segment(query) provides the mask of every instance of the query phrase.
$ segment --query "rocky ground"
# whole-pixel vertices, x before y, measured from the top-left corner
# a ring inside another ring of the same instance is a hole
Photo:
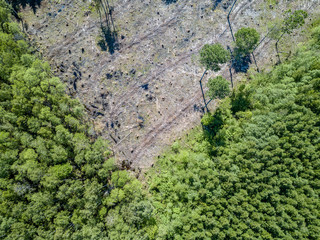
[[[227,14],[233,1],[191,0],[166,1],[160,0],[109,0],[111,14],[107,18],[112,19],[116,35],[109,35],[118,41],[113,53],[108,44],[101,43],[101,26],[108,26],[103,9],[100,16],[92,1],[58,0],[43,0],[37,10],[27,6],[22,13],[28,35],[38,46],[44,58],[50,62],[54,73],[64,81],[71,96],[79,98],[85,106],[94,122],[96,132],[109,140],[119,162],[129,165],[134,169],[142,169],[150,167],[160,152],[177,138],[199,123],[203,110],[202,98],[199,86],[199,80],[204,70],[198,63],[198,52],[204,44],[220,42],[225,46],[232,46],[232,40],[227,21]],[[289,7],[303,9],[312,12],[313,8],[318,6],[317,1],[255,0],[238,0],[230,19],[234,30],[248,26],[254,27],[264,36],[273,25],[283,17],[283,11]],[[274,60],[274,45],[271,39],[267,38],[255,52],[258,63],[267,66]],[[219,73],[230,79],[227,65]],[[298,41],[304,34],[297,34],[293,41]],[[204,79],[214,76],[213,72],[208,72]],[[234,75],[236,82],[243,75]],[[209,108],[214,109],[214,103]],[[252,66],[253,72],[256,66]]]

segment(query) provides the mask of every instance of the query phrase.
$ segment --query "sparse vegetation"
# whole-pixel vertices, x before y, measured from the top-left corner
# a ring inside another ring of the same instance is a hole
[[[293,12],[292,11],[291,9],[290,9],[285,12],[285,18],[280,28],[279,29],[278,34],[279,34],[276,38],[276,45],[275,43],[278,59],[278,63],[282,62],[281,61],[278,44],[279,44],[279,41],[283,38],[285,34],[291,34],[294,30],[299,28],[305,24],[305,17],[306,19],[308,15],[307,12],[306,12],[302,10],[297,10]]]

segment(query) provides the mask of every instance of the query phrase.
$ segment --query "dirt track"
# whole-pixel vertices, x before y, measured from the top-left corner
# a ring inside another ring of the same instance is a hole
[[[120,50],[111,55],[98,49],[95,38],[100,34],[100,20],[95,12],[86,13],[85,9],[89,9],[89,3],[85,3],[83,8],[77,1],[66,0],[59,4],[51,4],[47,1],[43,1],[42,6],[34,16],[29,10],[24,10],[24,16],[29,26],[28,31],[34,40],[40,43],[44,55],[52,64],[56,73],[67,83],[70,94],[80,99],[85,105],[95,122],[96,131],[110,141],[119,160],[131,162],[134,168],[149,168],[157,155],[176,138],[200,122],[202,98],[198,82],[203,72],[197,61],[197,53],[205,43],[219,42],[231,46],[231,38],[226,18],[227,12],[219,6],[213,13],[211,0],[197,1],[197,0],[181,1],[167,6],[160,1],[133,1],[119,0],[114,2],[114,11],[113,16],[116,26],[119,30]],[[263,0],[251,1],[238,0],[231,18],[234,30],[244,26],[254,26],[263,36],[267,30],[265,22],[281,15],[281,3],[278,10],[273,9],[274,15],[268,14],[270,10]],[[272,52],[266,41],[257,51],[257,62],[268,61],[264,56]],[[229,78],[226,66],[220,73]],[[213,73],[209,73],[207,78]]]

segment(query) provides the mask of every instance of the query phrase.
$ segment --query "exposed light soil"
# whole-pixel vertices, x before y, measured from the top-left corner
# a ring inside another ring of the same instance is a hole
[[[199,123],[202,113],[203,105],[199,82],[204,70],[198,64],[198,52],[204,44],[220,42],[225,46],[233,47],[226,17],[232,1],[192,0],[180,0],[167,6],[162,0],[120,0],[108,1],[114,7],[112,15],[117,32],[120,46],[113,54],[102,50],[97,45],[98,37],[101,33],[101,20],[91,1],[59,0],[44,0],[35,14],[29,7],[21,12],[27,26],[27,32],[32,40],[37,44],[45,59],[51,63],[53,71],[66,83],[69,95],[80,99],[88,111],[95,125],[96,132],[109,140],[119,162],[129,162],[132,168],[149,168],[162,150],[185,132]],[[275,6],[264,0],[239,0],[235,6],[231,19],[233,30],[248,26],[256,28],[264,36],[277,19],[281,19],[283,10],[290,4],[292,8],[308,9],[312,12],[312,5],[317,1],[296,1],[292,3],[282,0]],[[256,51],[257,64],[271,63],[274,58],[274,46],[272,41],[268,38]],[[230,79],[227,65],[218,73]],[[234,75],[234,81],[238,81],[242,75]],[[215,75],[210,71],[204,79]],[[209,108],[215,108],[213,102]]]

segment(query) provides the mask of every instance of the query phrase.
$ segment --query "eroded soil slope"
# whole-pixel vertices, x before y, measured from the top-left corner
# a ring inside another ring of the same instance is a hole
[[[119,0],[109,1],[112,11],[112,18],[118,35],[119,47],[112,55],[107,49],[102,49],[98,44],[101,33],[101,24],[105,25],[105,18],[103,14],[101,19],[92,1],[58,0],[43,0],[36,12],[27,7],[22,12],[28,34],[38,45],[45,59],[49,60],[56,75],[66,82],[70,94],[78,98],[86,107],[95,125],[97,133],[110,140],[118,160],[130,162],[133,168],[145,168],[150,166],[161,150],[184,132],[199,123],[203,107],[201,94],[198,82],[204,70],[199,65],[197,58],[198,52],[204,44],[219,42],[226,46],[232,46],[231,37],[226,17],[232,1],[192,0],[179,0],[170,4],[160,0]],[[255,0],[239,0],[235,6],[231,19],[234,30],[247,26],[256,27],[263,37],[276,19],[281,19],[283,11],[288,7],[312,10],[312,5],[317,1],[280,1],[276,6],[275,1]],[[273,42],[268,39],[256,50],[257,63],[270,62],[274,53]],[[225,67],[220,73],[229,79],[228,71]],[[206,79],[214,74],[209,72]]]

